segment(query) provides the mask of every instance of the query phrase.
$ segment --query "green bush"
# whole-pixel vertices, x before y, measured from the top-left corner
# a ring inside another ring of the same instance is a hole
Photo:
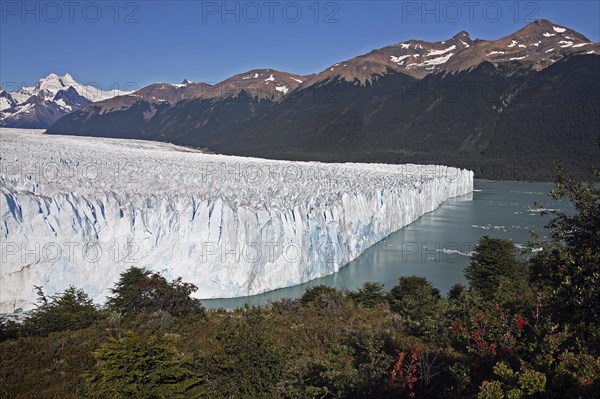
[[[357,304],[359,304],[367,308],[373,308],[381,304],[385,303],[386,299],[386,293],[384,289],[384,285],[382,283],[366,282],[363,287],[353,292],[349,292],[349,297]]]
[[[87,388],[84,392],[86,397],[99,399],[112,398],[127,398],[148,399],[171,398],[189,399],[206,397],[205,379],[194,371],[191,360],[178,353],[174,340],[168,337],[160,337],[153,335],[147,337],[131,332],[121,339],[113,339],[109,342],[102,345],[93,353],[97,363],[96,368],[87,374]]]
[[[21,327],[24,335],[46,335],[50,333],[61,331],[82,329],[91,326],[101,317],[101,313],[85,292],[74,287],[70,287],[61,294],[54,296],[46,297],[40,287],[38,291],[39,299],[38,307],[32,311]]]
[[[161,275],[142,268],[132,267],[121,274],[120,279],[111,291],[113,296],[108,298],[107,305],[108,309],[118,311],[127,317],[142,312],[153,312],[162,311],[167,312],[176,317],[204,317],[205,310],[200,301],[189,296],[198,289],[195,285],[183,282],[180,277],[170,283]]]

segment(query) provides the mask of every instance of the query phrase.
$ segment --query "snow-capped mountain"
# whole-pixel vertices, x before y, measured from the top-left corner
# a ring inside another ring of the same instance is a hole
[[[270,69],[257,69],[238,74],[233,76],[219,83],[214,88],[218,90],[214,95],[218,97],[237,96],[242,90],[250,96],[254,98],[279,99],[296,89],[299,85],[306,81],[306,77],[276,70]]]
[[[24,102],[31,96],[36,95],[44,99],[52,99],[59,91],[67,89],[71,87],[75,89],[79,95],[87,99],[91,102],[95,102],[104,100],[121,95],[128,94],[128,92],[117,90],[104,91],[94,85],[85,85],[78,82],[68,73],[62,76],[52,73],[41,79],[33,87],[23,87],[13,94],[13,98],[20,103]]]
[[[0,89],[0,112],[2,112],[15,106],[16,106],[17,103],[9,93],[3,89]]]
[[[92,102],[105,100],[129,93],[120,90],[104,91],[92,85],[84,85],[74,80],[70,74],[59,76],[52,73],[37,82],[33,87],[23,87],[14,93],[9,93],[3,90],[0,94],[0,126],[9,127],[36,128],[45,128],[49,126],[61,117],[71,112],[82,108]]]
[[[428,75],[443,72],[455,72],[468,69],[484,62],[490,62],[496,65],[517,62],[533,69],[540,70],[567,56],[575,54],[600,54],[600,44],[592,42],[583,35],[575,31],[543,19],[535,21],[509,36],[496,40],[471,39],[470,35],[463,30],[450,39],[438,42],[428,42],[420,40],[410,40],[371,51],[367,54],[337,63],[308,79],[302,88],[318,83],[339,79],[351,82],[357,81],[362,85],[388,73],[401,73],[420,79]]]
[[[223,81],[213,84],[201,82],[196,83],[185,80],[180,84],[158,83],[150,85],[130,94],[130,96],[139,98],[150,103],[167,103],[174,104],[181,100],[204,99],[217,100],[230,97],[238,97],[242,91],[254,98],[276,100],[297,88],[302,82],[307,81],[306,77],[270,69],[255,69],[229,77]]]
[[[49,129],[48,133],[159,140],[184,145],[207,148],[219,153],[286,159],[340,161],[443,163],[475,169],[485,178],[521,179],[550,179],[554,160],[562,160],[573,173],[586,177],[591,165],[590,160],[600,156],[596,143],[600,121],[600,46],[576,31],[547,20],[537,20],[508,36],[494,40],[473,39],[464,30],[444,41],[405,40],[335,64],[316,74],[303,76],[272,70],[255,70],[236,75],[215,85],[202,83],[175,85],[162,84],[148,86],[131,95],[94,103],[59,120]],[[557,147],[556,142],[569,144]]]
[[[131,97],[136,97],[150,103],[165,103],[174,104],[181,100],[201,97],[207,92],[207,88],[211,85],[200,82],[199,83],[191,82],[186,79],[181,84],[161,83],[152,84],[130,94]]]
[[[337,63],[331,66],[307,80],[303,87],[307,87],[316,83],[338,79],[342,79],[349,82],[357,81],[362,85],[371,81],[376,76],[380,76],[392,72],[401,72],[416,78],[421,78],[442,69],[444,64],[453,56],[460,51],[471,46],[474,42],[466,32],[460,32],[452,38],[444,41],[434,42],[428,42],[420,40],[411,40],[374,50],[365,55],[361,55],[351,59]]]
[[[522,29],[510,35],[495,41],[489,41],[481,40],[474,43],[468,51],[459,52],[445,64],[444,69],[448,71],[456,71],[465,70],[484,62],[489,62],[495,65],[510,63],[518,63],[536,70],[541,70],[568,56],[575,55],[600,55],[600,44],[591,42],[587,37],[573,30],[551,22],[547,20],[537,20]]]

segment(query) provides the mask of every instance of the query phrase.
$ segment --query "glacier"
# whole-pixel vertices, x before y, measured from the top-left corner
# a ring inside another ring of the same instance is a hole
[[[219,155],[164,143],[130,140],[48,135],[39,130],[1,129],[0,213],[2,217],[0,228],[0,312],[10,312],[19,308],[32,309],[36,298],[36,286],[43,286],[46,294],[61,292],[71,285],[84,289],[96,302],[103,303],[121,272],[132,266],[146,267],[171,279],[179,276],[199,287],[194,296],[202,299],[240,297],[291,286],[334,273],[375,243],[438,207],[446,199],[473,191],[473,171],[435,165],[341,164],[281,161]]]

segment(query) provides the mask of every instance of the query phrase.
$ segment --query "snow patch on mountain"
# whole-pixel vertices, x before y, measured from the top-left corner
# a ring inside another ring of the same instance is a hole
[[[391,61],[397,63],[399,63],[407,58],[411,57],[409,56],[411,55],[403,55],[401,56],[390,56]]]
[[[445,49],[437,50],[429,50],[428,55],[431,56],[441,55],[456,49],[456,45],[453,45]]]

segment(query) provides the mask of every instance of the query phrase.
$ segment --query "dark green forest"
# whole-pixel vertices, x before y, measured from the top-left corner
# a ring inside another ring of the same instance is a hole
[[[259,307],[244,307],[233,311],[204,309],[200,301],[189,296],[198,288],[179,279],[172,281],[145,269],[131,267],[121,275],[105,305],[95,305],[83,291],[75,287],[50,297],[38,286],[39,304],[21,324],[4,318],[0,332],[0,394],[2,398],[298,398],[600,398],[600,188],[598,183],[584,183],[560,174],[550,195],[573,202],[574,214],[556,213],[547,227],[552,235],[548,242],[537,242],[534,236],[530,247],[544,247],[540,252],[518,251],[511,241],[487,236],[480,238],[465,273],[469,286],[456,285],[444,296],[426,279],[414,276],[402,277],[390,291],[374,281],[355,291],[342,291],[326,286],[310,287],[300,299],[285,299]]]

